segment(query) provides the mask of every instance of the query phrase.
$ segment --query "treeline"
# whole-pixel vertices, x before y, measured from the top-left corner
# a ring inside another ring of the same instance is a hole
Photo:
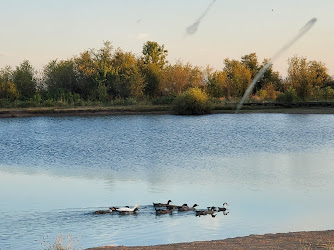
[[[240,60],[225,59],[223,70],[215,70],[209,67],[203,68],[186,63],[178,62],[172,64],[167,61],[168,51],[156,42],[148,41],[143,46],[142,54],[138,57],[134,53],[112,48],[111,42],[105,42],[102,48],[84,51],[79,55],[67,60],[51,60],[41,71],[36,71],[27,59],[14,68],[6,67],[0,70],[0,107],[58,106],[107,105],[123,105],[144,102],[156,104],[170,104],[175,98],[191,88],[201,89],[209,98],[222,102],[238,102],[255,76],[267,60],[259,63],[256,53],[242,56]],[[285,102],[308,101],[334,101],[334,82],[323,62],[309,61],[305,58],[296,56],[289,59],[287,77],[284,79],[270,67],[256,85],[251,96],[251,101],[278,101]]]

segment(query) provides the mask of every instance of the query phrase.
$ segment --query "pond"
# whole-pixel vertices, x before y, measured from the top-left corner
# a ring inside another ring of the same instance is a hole
[[[58,236],[69,236],[81,248],[106,245],[146,245],[220,239],[256,234],[284,232],[333,229],[334,217],[332,210],[334,202],[331,196],[334,191],[334,115],[250,114],[218,114],[205,116],[142,115],[134,116],[78,117],[63,117],[59,118],[45,117],[0,119],[0,249],[42,249],[48,244],[53,244]],[[170,215],[156,215],[151,202],[166,202],[170,199],[176,204],[198,204],[200,210],[210,206],[222,206],[224,202],[229,203],[228,214],[217,213],[216,217],[206,216],[196,217],[193,212],[174,212]],[[140,205],[137,215],[124,215],[110,214],[94,215],[93,211],[106,209],[111,206],[136,205]]]

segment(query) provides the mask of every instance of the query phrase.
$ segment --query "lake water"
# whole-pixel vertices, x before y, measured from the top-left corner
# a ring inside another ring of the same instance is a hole
[[[256,234],[297,231],[334,229],[333,199],[334,183],[334,115],[245,114],[220,114],[205,116],[119,116],[97,117],[68,117],[54,118],[48,117],[0,119],[0,249],[43,249],[42,244],[53,243],[60,234],[71,237],[81,248],[106,245],[146,245],[220,239]],[[151,202],[166,202],[170,198],[174,204],[197,204],[204,209],[208,206],[221,206],[225,202],[229,203],[228,214],[218,213],[216,217],[206,216],[196,217],[192,212],[156,216]],[[112,206],[131,205],[141,205],[138,215],[92,215],[94,211]]]

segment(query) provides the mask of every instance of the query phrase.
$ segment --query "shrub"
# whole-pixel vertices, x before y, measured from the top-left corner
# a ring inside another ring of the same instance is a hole
[[[152,102],[153,105],[168,105],[172,104],[175,99],[175,96],[168,95],[170,96],[165,96],[158,98],[153,99]]]
[[[207,94],[200,89],[198,88],[189,88],[187,91],[177,96],[172,105],[172,109],[176,114],[185,115],[200,115],[207,114],[211,112],[211,106],[208,100],[208,98]]]
[[[297,95],[296,90],[291,86],[285,91],[284,95],[283,93],[278,94],[276,100],[280,102],[286,102],[290,103],[297,102],[299,99]]]
[[[115,98],[117,99],[110,101],[111,105],[118,106],[126,106],[135,105],[137,104],[137,100],[134,98]]]
[[[42,105],[45,107],[51,107],[55,106],[55,104],[54,100],[50,99],[48,99],[44,101]]]
[[[334,90],[329,86],[327,86],[327,87],[323,89],[323,95],[322,97],[323,99],[328,101],[329,100],[333,100],[334,98]]]
[[[66,239],[64,239],[62,234],[60,234],[60,236],[56,238],[54,243],[51,243],[49,242],[44,238],[43,242],[41,244],[45,250],[71,250],[82,249],[82,248],[78,246],[79,240],[75,238],[70,235],[67,236]]]

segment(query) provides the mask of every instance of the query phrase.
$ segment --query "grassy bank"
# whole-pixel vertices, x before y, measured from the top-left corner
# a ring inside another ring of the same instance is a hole
[[[141,114],[164,114],[169,113],[169,106],[159,105],[147,105],[141,106],[95,106],[87,107],[89,106],[81,107],[44,107],[22,108],[12,108],[0,109],[0,118],[19,117],[25,117],[48,116],[91,116],[114,115]]]
[[[58,107],[41,107],[19,108],[0,108],[0,118],[21,117],[53,116],[91,116],[114,115],[162,114],[172,114],[171,105],[161,105],[144,104],[140,105],[124,105],[102,106]],[[334,103],[314,102],[308,103],[246,103],[239,113],[278,113],[301,114],[334,114]],[[211,113],[226,113],[231,114],[235,113],[237,104],[233,103],[227,104],[217,104],[212,106]]]

